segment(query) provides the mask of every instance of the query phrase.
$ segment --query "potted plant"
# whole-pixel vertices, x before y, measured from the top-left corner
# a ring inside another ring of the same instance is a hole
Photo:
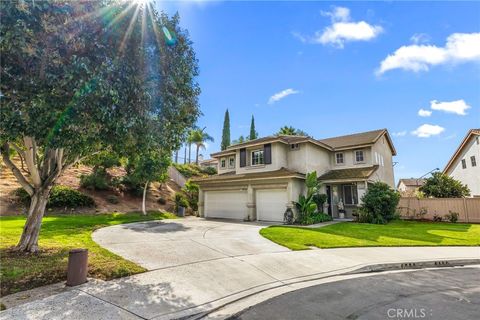
[[[175,209],[177,216],[182,217],[186,216],[185,215],[185,210],[188,206],[189,205],[188,201],[186,197],[183,193],[177,192],[175,195]]]

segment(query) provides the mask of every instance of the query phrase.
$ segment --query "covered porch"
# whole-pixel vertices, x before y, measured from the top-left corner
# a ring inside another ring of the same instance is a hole
[[[342,218],[341,212],[343,212],[343,218],[352,219],[355,211],[361,204],[361,199],[366,192],[368,188],[369,183],[372,183],[371,177],[377,168],[375,165],[371,167],[355,168],[332,170],[320,176],[319,180],[323,185],[324,191],[327,195],[327,213],[335,219]]]

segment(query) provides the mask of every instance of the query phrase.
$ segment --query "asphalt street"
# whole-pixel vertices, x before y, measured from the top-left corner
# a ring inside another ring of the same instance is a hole
[[[368,320],[383,319],[433,319],[437,320],[472,319],[480,319],[480,267],[460,267],[458,268],[432,269],[417,270],[399,273],[390,273],[323,284],[287,293],[271,299],[245,310],[231,319],[241,320],[266,319],[324,319],[328,320],[343,319],[363,319]]]

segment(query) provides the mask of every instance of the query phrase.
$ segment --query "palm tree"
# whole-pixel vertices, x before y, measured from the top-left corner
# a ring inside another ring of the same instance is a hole
[[[199,130],[194,128],[189,131],[186,141],[186,143],[188,146],[188,162],[190,165],[191,161],[191,146],[194,142],[194,136],[196,131],[198,131]]]
[[[201,148],[205,148],[205,142],[209,141],[212,142],[214,141],[213,137],[212,137],[207,133],[205,131],[205,126],[204,128],[200,130],[201,129],[192,130],[191,135],[191,143],[195,144],[196,146],[196,158],[195,162],[198,166],[199,151]]]
[[[282,126],[279,131],[276,135],[286,135],[303,136],[309,136],[307,133],[302,130],[294,128],[295,127],[289,126]]]

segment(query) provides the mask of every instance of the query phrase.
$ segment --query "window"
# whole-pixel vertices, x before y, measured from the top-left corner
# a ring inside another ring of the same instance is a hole
[[[299,148],[299,144],[297,143],[295,144],[290,144],[290,149],[293,150],[298,150]]]
[[[379,159],[378,154],[379,153],[375,152],[375,163],[378,164],[379,163]]]
[[[358,163],[363,163],[364,161],[364,152],[361,150],[357,150],[359,151],[355,151],[355,162]]]
[[[343,196],[344,204],[349,205],[358,204],[358,197],[356,185],[344,185],[343,188]]]
[[[381,166],[384,166],[384,159],[382,154],[380,157],[381,162]]]
[[[221,162],[221,168],[225,168],[226,166],[226,159],[224,158],[222,158],[220,164]]]
[[[228,162],[228,167],[231,168],[235,168],[235,157],[229,157]]]
[[[466,169],[467,165],[466,167],[466,160],[464,159],[461,160],[462,166],[463,167],[461,168]]]
[[[470,159],[471,159],[471,163],[472,167],[475,167],[476,165],[476,160],[475,156],[471,156]]]
[[[256,150],[251,153],[251,164],[254,165],[260,165],[264,164],[264,151],[262,150]]]
[[[336,158],[336,164],[344,164],[344,154],[342,153],[337,153],[335,154]]]

